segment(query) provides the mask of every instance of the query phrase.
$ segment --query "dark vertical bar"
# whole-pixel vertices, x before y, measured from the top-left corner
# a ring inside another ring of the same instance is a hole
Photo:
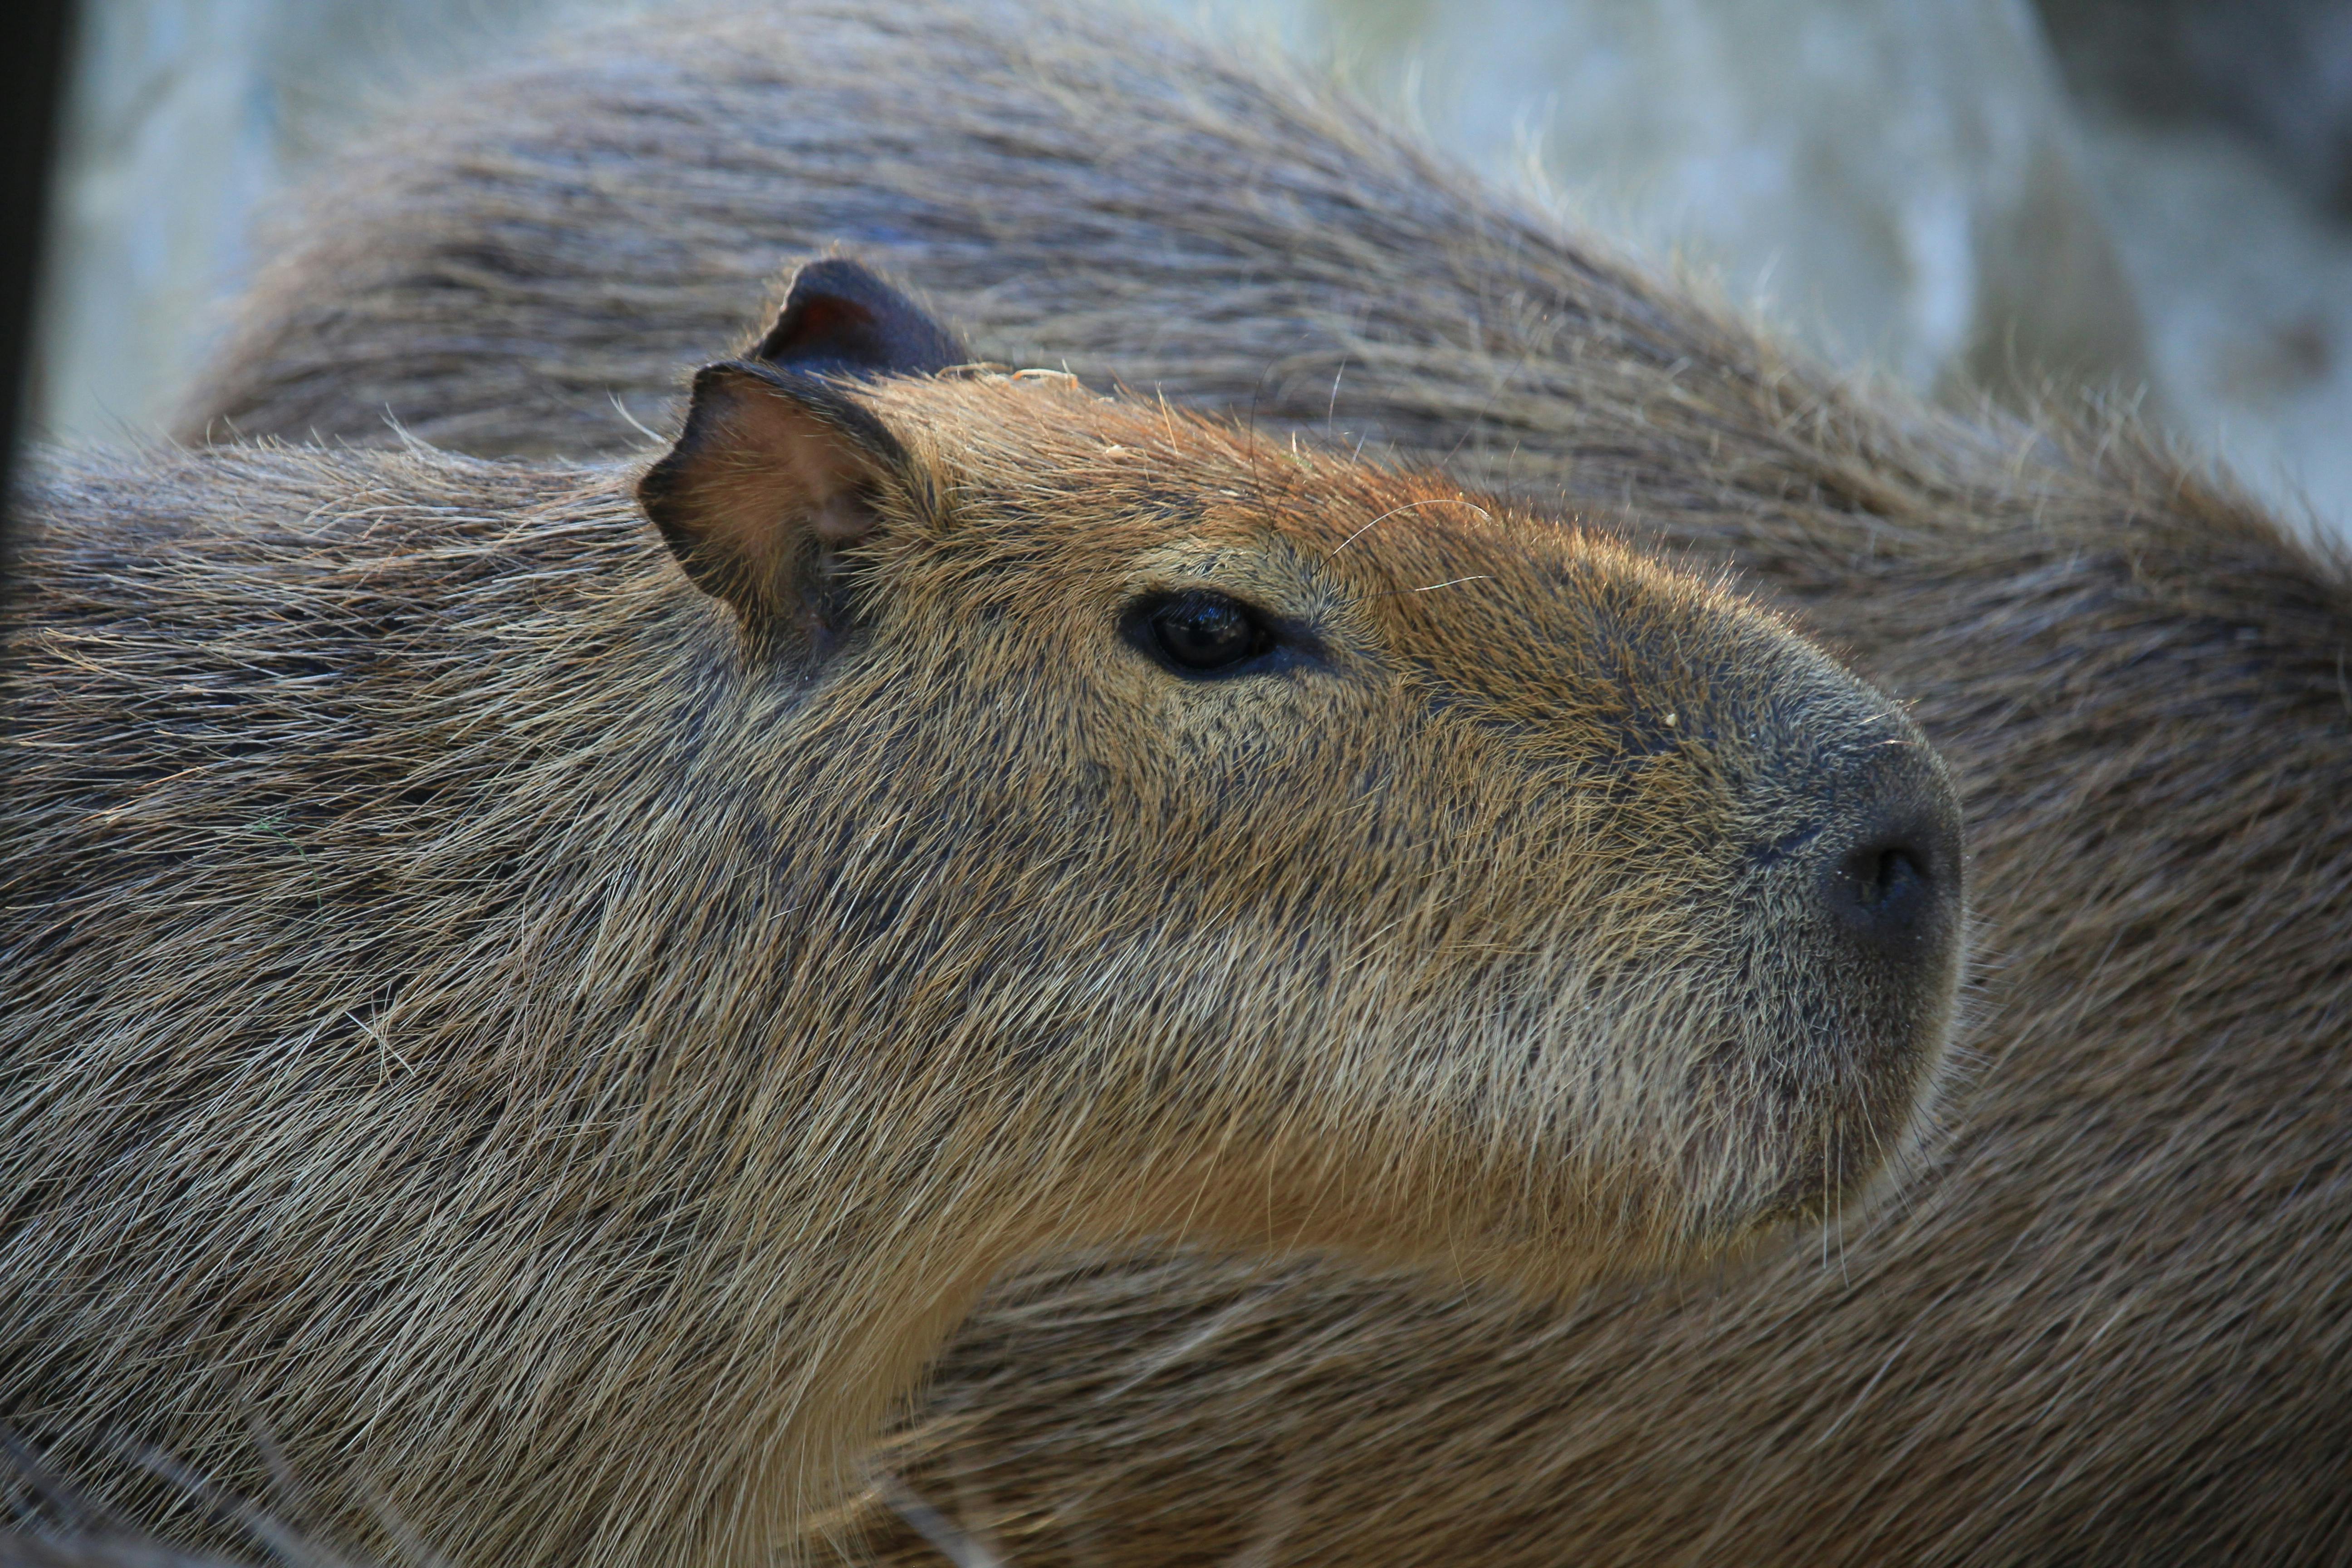
[[[71,0],[9,0],[5,47],[0,47],[0,574],[5,574],[14,510],[6,502],[29,399],[36,301],[68,65],[67,44]]]

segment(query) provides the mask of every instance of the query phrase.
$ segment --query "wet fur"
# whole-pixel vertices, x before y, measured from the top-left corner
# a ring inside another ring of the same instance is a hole
[[[999,13],[904,4],[751,11],[588,37],[362,152],[309,206],[194,420],[370,437],[386,406],[437,439],[485,448],[582,449],[629,441],[606,391],[654,419],[683,364],[742,330],[794,255],[846,242],[928,287],[988,353],[1125,379],[1255,420],[1396,444],[1551,508],[1599,513],[1738,567],[1911,703],[1961,778],[1989,964],[1965,1047],[1978,1067],[1928,1180],[1877,1223],[1706,1284],[1606,1291],[1568,1312],[1423,1291],[1347,1268],[1079,1263],[1012,1280],[965,1331],[894,1457],[917,1488],[1021,1563],[2343,1563],[2352,1533],[2352,603],[2341,563],[2299,544],[2244,500],[2118,423],[1955,418],[1822,375],[1759,332],[1447,166],[1346,100],[1131,21],[1025,26]]]

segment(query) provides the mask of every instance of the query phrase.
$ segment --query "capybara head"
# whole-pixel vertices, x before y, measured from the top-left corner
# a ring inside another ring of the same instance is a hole
[[[747,357],[701,371],[684,434],[639,493],[688,572],[740,621],[741,679],[776,693],[776,816],[841,844],[821,896],[830,931],[897,1016],[929,1016],[902,1047],[987,1061],[971,1094],[1000,1097],[1024,1137],[1085,1152],[1070,1176],[1118,1194],[1135,1226],[1358,1247],[1559,1281],[1603,1259],[1654,1264],[1717,1248],[1767,1220],[1815,1212],[1873,1173],[1904,1137],[1948,1030],[1962,941],[1956,805],[1939,763],[1902,714],[1766,615],[1597,536],[1527,521],[1432,476],[1402,476],[1083,390],[1065,375],[952,370],[954,339],[862,269],[832,260],[804,270],[778,325]]]

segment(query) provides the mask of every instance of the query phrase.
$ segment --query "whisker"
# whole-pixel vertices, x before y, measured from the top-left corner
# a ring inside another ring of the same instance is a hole
[[[651,441],[658,443],[662,440],[660,435],[641,422],[627,406],[616,390],[608,394],[613,407],[630,426]]]
[[[1334,557],[1364,533],[1383,521],[1402,512],[1432,505],[1457,505],[1470,510],[1490,523],[1494,518],[1484,509],[1462,498],[1437,498],[1405,504],[1390,510],[1358,528],[1331,551],[1326,561]]]

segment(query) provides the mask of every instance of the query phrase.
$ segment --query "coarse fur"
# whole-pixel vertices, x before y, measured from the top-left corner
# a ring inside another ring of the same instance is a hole
[[[896,297],[838,261],[810,272],[850,292],[794,303],[757,358],[707,368],[682,439],[657,465],[538,466],[269,445],[52,460],[35,483],[5,647],[7,852],[0,891],[0,1422],[50,1471],[142,1526],[200,1543],[220,1537],[178,1475],[234,1497],[294,1475],[334,1550],[412,1546],[461,1563],[697,1568],[780,1561],[992,1275],[1044,1247],[1180,1239],[1223,1248],[1324,1248],[1549,1291],[1721,1254],[1766,1224],[1836,1205],[1902,1145],[1947,1036],[1959,956],[1957,814],[1938,767],[1900,713],[1769,616],[1600,537],[1530,522],[1440,478],[1395,473],[1038,374],[815,376],[771,357],[802,318],[824,355],[868,341],[841,321]],[[1943,822],[1915,866],[1945,897],[1874,949],[1827,898],[1898,795]],[[1268,635],[1254,663],[1206,676],[1153,641],[1152,605],[1245,605]],[[898,334],[935,361],[945,332]]]
[[[1341,96],[1123,17],[900,3],[710,10],[570,38],[361,150],[304,206],[195,419],[367,437],[391,411],[459,446],[584,449],[627,440],[608,394],[656,419],[682,363],[744,328],[773,268],[836,241],[888,258],[997,354],[1146,385],[1255,421],[1393,444],[1550,507],[1594,512],[1738,564],[1913,707],[1961,780],[1990,967],[1967,1045],[1980,1064],[1929,1180],[1883,1222],[1707,1285],[1616,1290],[1559,1311],[1473,1293],[1448,1302],[1345,1267],[1093,1262],[1012,1282],[965,1331],[895,1455],[916,1488],[1024,1567],[1226,1562],[1659,1564],[2345,1563],[2352,1552],[2352,605],[2343,568],[2126,426],[1955,418],[1814,372],[1763,335],[1450,166]]]

